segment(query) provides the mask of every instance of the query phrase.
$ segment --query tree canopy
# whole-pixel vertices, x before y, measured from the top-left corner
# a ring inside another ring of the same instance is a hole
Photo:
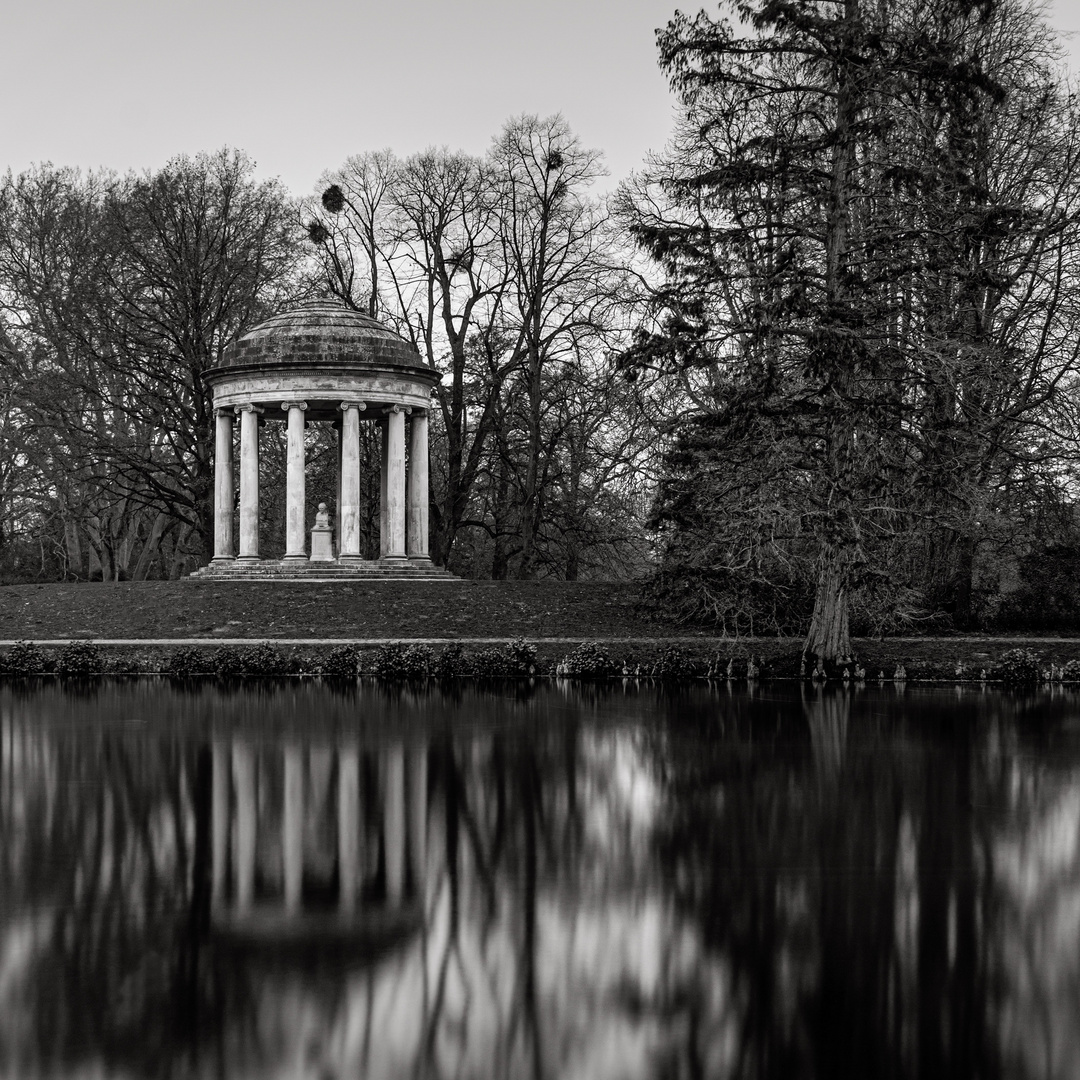
[[[432,496],[433,556],[463,571],[500,577],[597,573],[615,577],[644,568],[641,503],[655,418],[632,388],[614,377],[609,355],[625,343],[633,288],[623,258],[627,245],[615,231],[604,201],[590,190],[603,171],[601,154],[583,147],[563,118],[524,115],[509,120],[482,158],[435,149],[401,160],[388,151],[356,156],[328,175],[321,198],[309,206],[308,236],[316,244],[326,285],[344,300],[395,325],[444,376],[436,391]]]
[[[255,180],[252,163],[242,154],[224,150],[216,154],[176,158],[156,173],[121,177],[44,165],[0,184],[0,370],[18,408],[4,456],[43,515],[60,526],[62,563],[78,576],[92,568],[103,576],[144,576],[170,536],[177,571],[199,557],[212,530],[212,416],[203,374],[238,332],[272,310],[296,285],[300,248],[289,200],[279,183]],[[15,494],[0,490],[0,509]]]

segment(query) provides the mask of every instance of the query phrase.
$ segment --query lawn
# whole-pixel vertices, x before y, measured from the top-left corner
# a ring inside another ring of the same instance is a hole
[[[140,639],[181,638],[493,638],[694,636],[694,630],[653,621],[639,607],[639,588],[628,583],[506,582],[440,581],[347,583],[173,581],[26,585],[0,587],[0,639],[109,638]]]

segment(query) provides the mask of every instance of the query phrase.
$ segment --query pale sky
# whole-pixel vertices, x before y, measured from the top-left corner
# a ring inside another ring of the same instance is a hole
[[[436,144],[480,154],[511,115],[561,112],[585,145],[605,152],[612,186],[668,137],[673,100],[657,67],[653,30],[668,21],[679,0],[364,0],[2,0],[4,57],[0,72],[0,167],[19,172],[35,161],[121,171],[159,167],[172,156],[229,146],[244,150],[257,162],[259,177],[277,176],[297,196],[312,192],[320,174],[354,153],[388,147],[403,156]],[[1080,0],[1052,0],[1047,7],[1059,29],[1080,31]],[[1073,70],[1080,70],[1080,40],[1070,41]]]

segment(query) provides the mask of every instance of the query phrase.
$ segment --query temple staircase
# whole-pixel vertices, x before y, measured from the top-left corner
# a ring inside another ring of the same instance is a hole
[[[319,560],[304,562],[290,562],[272,559],[261,559],[256,561],[210,564],[190,574],[187,580],[232,581],[305,581],[310,582],[372,580],[398,581],[411,580],[435,580],[458,581],[456,576],[426,560],[355,560],[343,563],[338,560]]]

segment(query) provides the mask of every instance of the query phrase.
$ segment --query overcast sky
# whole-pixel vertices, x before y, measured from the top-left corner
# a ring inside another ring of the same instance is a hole
[[[437,144],[479,153],[512,114],[561,112],[586,145],[605,151],[613,185],[665,141],[673,103],[656,63],[653,29],[667,22],[679,0],[351,0],[9,0],[3,15],[4,59],[0,69],[0,166],[19,172],[34,162],[140,170],[159,166],[176,154],[237,147],[256,160],[260,177],[278,176],[295,195],[312,192],[320,174],[354,153],[388,146],[403,155]],[[1059,30],[1080,31],[1080,0],[1054,0],[1046,6]],[[1080,41],[1071,41],[1072,69],[1080,71]]]

